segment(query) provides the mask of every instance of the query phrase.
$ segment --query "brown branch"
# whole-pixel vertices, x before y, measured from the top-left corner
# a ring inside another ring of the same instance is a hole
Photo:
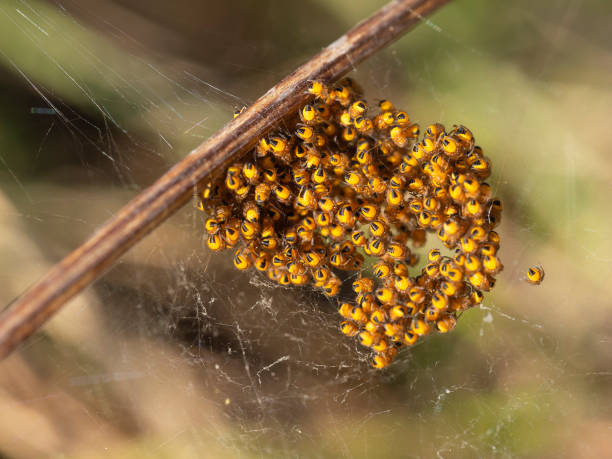
[[[349,71],[358,63],[396,39],[403,33],[450,0],[397,0],[390,3],[342,36],[271,89],[243,113],[212,136],[129,203],[86,242],[67,256],[0,314],[0,358],[4,358],[18,345],[32,334],[66,302],[104,272],[109,266],[138,241],[158,226],[193,196],[199,184],[212,172],[248,148],[249,144],[273,125],[293,112],[306,100],[305,89],[309,80],[334,81]]]

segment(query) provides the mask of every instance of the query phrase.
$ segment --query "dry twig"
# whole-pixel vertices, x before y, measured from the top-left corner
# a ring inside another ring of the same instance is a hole
[[[252,141],[299,107],[306,99],[305,89],[309,80],[317,79],[333,81],[352,69],[355,65],[391,42],[450,0],[397,0],[390,3],[346,33],[271,89],[238,117],[227,124],[123,208],[86,242],[67,256],[0,314],[0,358],[6,357],[15,347],[33,333],[66,302],[104,272],[108,267],[139,240],[158,226],[193,196],[199,184],[213,171],[247,149]]]

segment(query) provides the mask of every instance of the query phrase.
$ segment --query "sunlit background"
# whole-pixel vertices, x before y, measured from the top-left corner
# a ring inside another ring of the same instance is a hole
[[[125,256],[110,272],[74,300],[0,366],[0,457],[298,457],[612,457],[612,262],[612,161],[609,123],[612,113],[612,4],[605,0],[505,1],[457,0],[350,73],[365,87],[368,101],[390,98],[422,124],[468,125],[493,163],[492,187],[504,202],[501,257],[506,268],[481,308],[465,312],[452,334],[435,336],[401,355],[388,371],[371,370],[359,345],[338,333],[335,303],[307,289],[278,289],[252,273],[237,273],[226,256],[208,253],[203,242],[202,215],[189,204]],[[2,305],[8,304],[133,197],[231,118],[233,110],[253,102],[269,87],[385,2],[380,1],[318,0],[287,2],[119,0],[3,0],[0,4],[0,284]],[[532,287],[523,280],[526,267],[541,263],[547,274],[542,286]]]

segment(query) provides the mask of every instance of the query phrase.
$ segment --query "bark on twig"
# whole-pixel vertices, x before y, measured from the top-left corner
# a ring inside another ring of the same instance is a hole
[[[71,298],[99,276],[133,245],[159,225],[192,197],[203,180],[212,172],[248,148],[252,141],[270,129],[273,125],[293,112],[306,100],[305,89],[309,80],[318,79],[330,82],[335,80],[352,69],[355,65],[396,39],[427,16],[451,0],[397,0],[388,4],[335,41],[272,88],[244,112],[226,125],[202,144],[124,207],[86,242],[67,256],[0,314],[0,358],[6,357],[12,350],[40,327]]]

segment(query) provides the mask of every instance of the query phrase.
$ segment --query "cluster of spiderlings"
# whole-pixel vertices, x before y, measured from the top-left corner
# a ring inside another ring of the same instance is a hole
[[[205,224],[208,247],[213,250],[234,249],[233,265],[240,270],[254,267],[281,285],[313,285],[329,296],[338,295],[342,282],[339,271],[358,271],[360,276],[352,284],[356,297],[354,303],[342,302],[339,308],[342,334],[358,337],[361,344],[373,350],[372,365],[376,368],[387,367],[401,347],[413,345],[420,338],[434,331],[446,333],[455,327],[458,313],[482,302],[482,291],[490,290],[502,265],[496,254],[499,247],[499,236],[493,229],[500,221],[502,207],[500,201],[491,197],[491,187],[484,181],[490,174],[491,162],[475,144],[473,134],[461,125],[448,131],[440,124],[429,125],[419,141],[419,126],[411,121],[407,113],[397,109],[388,101],[380,101],[377,114],[372,115],[359,87],[349,78],[331,87],[315,80],[308,88],[313,101],[299,109],[299,119],[290,132],[277,132],[260,139],[244,161],[228,167],[224,174],[203,189],[199,207],[210,215]],[[417,265],[418,257],[408,246],[419,247],[425,243],[427,233],[435,233],[451,255],[445,256],[437,249],[429,251],[427,264],[418,275],[410,276],[409,267]],[[372,277],[364,276],[364,255],[373,262]]]

